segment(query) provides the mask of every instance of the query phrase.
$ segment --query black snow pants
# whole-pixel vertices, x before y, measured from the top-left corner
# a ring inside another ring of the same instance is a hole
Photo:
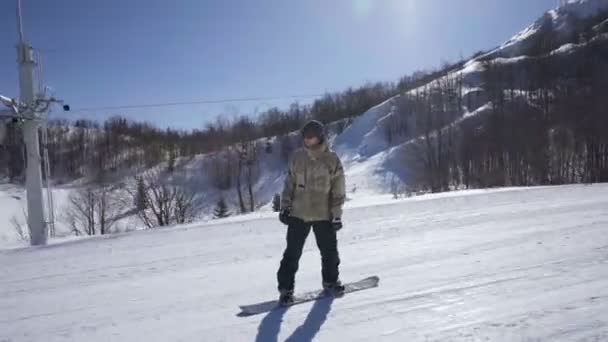
[[[287,246],[284,252],[280,267],[277,273],[278,287],[279,290],[294,290],[295,276],[298,269],[299,262],[306,239],[309,234],[312,226],[315,236],[317,245],[320,251],[322,264],[322,276],[323,282],[332,283],[337,281],[339,277],[339,267],[340,261],[337,246],[337,239],[336,232],[333,228],[330,221],[305,222],[299,219],[292,217],[289,225],[287,229]]]

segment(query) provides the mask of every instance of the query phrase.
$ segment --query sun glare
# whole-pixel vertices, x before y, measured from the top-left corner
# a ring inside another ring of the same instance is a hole
[[[355,14],[359,17],[363,17],[368,15],[372,9],[374,5],[374,0],[353,0],[354,5],[354,10]]]

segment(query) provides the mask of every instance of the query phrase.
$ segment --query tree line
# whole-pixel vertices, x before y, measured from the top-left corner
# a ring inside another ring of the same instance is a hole
[[[402,178],[411,190],[439,192],[461,187],[474,188],[604,182],[608,180],[608,100],[605,94],[608,84],[608,45],[605,39],[589,39],[582,30],[575,48],[568,53],[552,54],[548,43],[546,53],[528,57],[516,63],[506,63],[495,60],[484,60],[482,101],[491,104],[473,116],[466,117],[467,97],[462,91],[462,84],[457,76],[445,77],[435,81],[412,94],[402,96],[396,100],[398,110],[385,129],[388,142],[401,133],[420,137],[403,148],[401,166],[407,171]]]
[[[594,38],[608,31],[608,25],[601,25],[602,16],[575,23],[575,31],[567,39],[581,46],[569,54],[551,54],[560,43],[549,21],[528,52],[530,57],[516,63],[502,63],[486,58],[483,62],[482,89],[474,102],[492,104],[476,116],[465,117],[466,113],[477,109],[465,91],[461,75],[450,73],[464,66],[464,61],[445,63],[440,69],[403,76],[397,83],[370,83],[360,87],[325,95],[308,105],[294,103],[285,109],[271,108],[254,118],[241,116],[231,118],[221,117],[199,129],[185,130],[166,129],[116,116],[101,122],[90,120],[52,120],[45,126],[47,139],[40,149],[47,152],[52,180],[61,183],[85,178],[90,184],[72,196],[73,230],[88,234],[104,234],[110,231],[115,219],[132,211],[149,228],[192,221],[199,209],[196,195],[185,185],[167,181],[179,166],[178,161],[207,153],[209,161],[203,168],[214,187],[223,192],[234,190],[238,198],[237,212],[243,213],[256,210],[257,206],[253,185],[259,175],[259,158],[262,153],[280,153],[284,162],[296,145],[288,134],[296,131],[310,118],[326,123],[337,122],[338,134],[348,120],[397,95],[393,114],[382,124],[388,144],[417,137],[405,145],[402,158],[403,180],[411,189],[437,192],[463,187],[555,184],[608,181],[608,154],[606,100],[601,91],[608,88],[608,50],[603,40]],[[22,137],[21,122],[9,122],[6,141],[0,147],[0,177],[6,177],[12,182],[23,182],[26,158]],[[217,216],[224,217],[230,213],[223,198],[218,201]],[[271,136],[279,140],[280,151],[272,151]],[[132,180],[121,187],[112,184],[126,176]],[[115,206],[129,209],[114,211]]]
[[[452,64],[446,63],[437,70],[416,72],[403,77],[396,83],[370,83],[357,88],[349,88],[341,92],[329,93],[316,100],[311,104],[303,105],[296,102],[285,109],[271,108],[254,118],[245,115],[229,118],[222,116],[200,128],[190,130],[162,129],[146,122],[133,121],[121,116],[114,116],[102,122],[84,119],[71,120],[63,119],[50,120],[46,126],[47,144],[41,143],[41,150],[47,149],[52,179],[57,182],[66,182],[85,177],[92,179],[136,169],[146,169],[165,161],[172,163],[179,158],[217,151],[248,141],[275,136],[282,137],[299,129],[308,120],[313,119],[329,123],[358,116],[374,106],[402,92],[413,89],[464,64],[461,60]],[[10,182],[23,182],[26,159],[21,128],[23,122],[15,121],[8,124],[7,137],[0,147],[0,177],[7,177]]]

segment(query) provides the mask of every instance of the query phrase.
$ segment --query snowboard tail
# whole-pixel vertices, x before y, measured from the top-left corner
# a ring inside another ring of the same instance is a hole
[[[249,305],[244,305],[240,306],[241,312],[238,316],[247,316],[259,314],[272,311],[276,308],[284,307],[288,307],[332,296],[332,294],[324,290],[320,289],[297,294],[294,297],[294,301],[287,305],[279,305],[278,299]],[[341,297],[349,293],[377,287],[379,284],[379,276],[372,276],[359,280],[359,281],[343,284],[345,288],[343,293],[338,296]]]

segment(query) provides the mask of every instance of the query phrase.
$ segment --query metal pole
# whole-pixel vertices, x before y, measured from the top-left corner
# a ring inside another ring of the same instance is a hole
[[[36,51],[36,61],[35,61],[37,65],[37,75],[36,75],[38,82],[38,96],[40,97],[44,97],[43,76],[43,70],[42,57],[40,51]]]
[[[47,111],[41,126],[42,152],[42,158],[44,166],[45,178],[43,179],[44,187],[46,187],[46,207],[45,207],[47,216],[46,220],[48,236],[52,237],[56,237],[55,224],[55,217],[54,206],[53,191],[51,181],[51,171],[49,155],[48,130],[48,119],[51,111]],[[41,51],[36,51],[37,76],[38,84],[38,97],[44,97],[45,95],[42,56]]]
[[[46,122],[42,125],[42,134],[43,156],[44,161],[46,178],[44,182],[47,190],[47,215],[48,213],[47,224],[50,237],[56,237],[55,224],[54,202],[53,195],[53,191],[51,181],[51,171],[49,155],[48,130],[48,126]]]
[[[39,122],[35,112],[34,65],[31,47],[24,41],[23,34],[21,14],[21,5],[20,0],[17,0],[17,19],[19,40],[17,47],[19,71],[20,91],[20,101],[26,105],[26,107],[21,114],[24,118],[23,132],[27,153],[26,185],[28,214],[28,224],[30,231],[30,241],[32,245],[45,245],[47,241],[47,232],[44,215],[44,209],[42,185],[41,165],[39,145]]]
[[[20,0],[17,0],[17,14],[18,36],[19,42],[23,42],[24,40],[22,23],[21,10],[21,4]]]

